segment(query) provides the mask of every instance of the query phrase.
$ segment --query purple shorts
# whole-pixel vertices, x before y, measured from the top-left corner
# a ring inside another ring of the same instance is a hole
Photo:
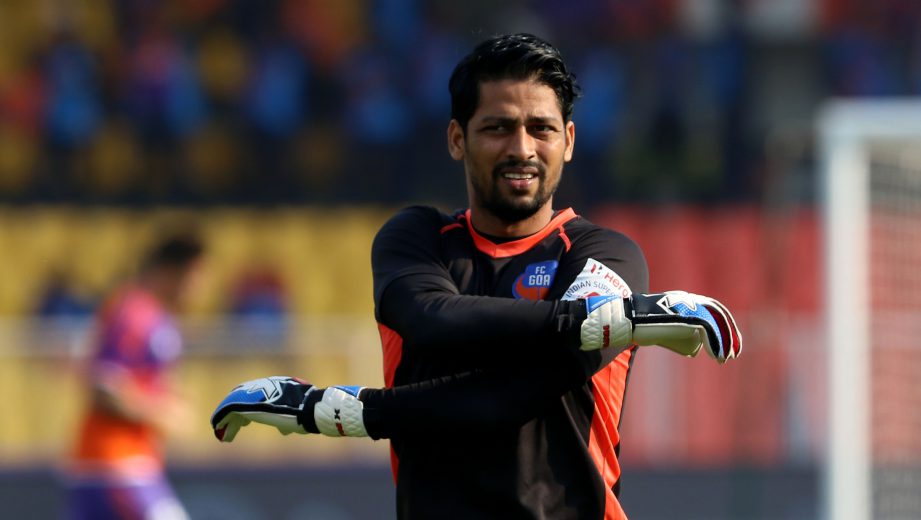
[[[187,520],[188,516],[180,504],[166,479],[162,477],[146,480],[142,483],[78,482],[69,484],[67,509],[64,517],[69,520]]]

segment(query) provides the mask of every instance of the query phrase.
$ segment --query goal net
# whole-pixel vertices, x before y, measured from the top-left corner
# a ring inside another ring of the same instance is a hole
[[[921,519],[921,101],[895,100],[891,101],[837,101],[825,107],[819,122],[822,173],[820,188],[825,242],[823,266],[829,402],[828,442],[825,478],[824,511],[826,519]]]

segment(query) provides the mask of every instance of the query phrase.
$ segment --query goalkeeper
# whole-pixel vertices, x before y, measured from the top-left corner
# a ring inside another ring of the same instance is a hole
[[[660,344],[688,356],[703,348],[722,363],[740,353],[741,338],[731,316],[717,300],[678,291],[648,296],[648,268],[639,246],[622,234],[594,225],[570,209],[554,210],[552,199],[575,144],[575,125],[570,116],[579,90],[556,48],[531,35],[519,34],[487,39],[457,65],[449,83],[452,115],[447,134],[449,155],[464,164],[470,209],[449,215],[428,207],[411,207],[396,214],[379,232],[372,247],[375,311],[383,343],[385,390],[344,386],[319,389],[295,378],[277,377],[250,381],[234,389],[211,416],[217,437],[229,442],[250,421],[273,425],[283,432],[317,432],[337,436],[367,436],[391,439],[399,518],[487,518],[626,519],[617,497],[620,486],[618,429],[628,375],[640,344]]]

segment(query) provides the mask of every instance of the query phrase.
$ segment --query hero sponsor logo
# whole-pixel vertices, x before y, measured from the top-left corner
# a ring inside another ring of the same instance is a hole
[[[631,296],[632,292],[626,282],[614,271],[600,262],[591,258],[586,261],[586,265],[563,295],[563,300],[573,300],[598,295],[617,295],[623,297]]]
[[[518,299],[540,300],[545,298],[554,280],[558,264],[556,260],[549,260],[527,265],[523,273],[517,277],[513,285],[512,290],[514,297]]]

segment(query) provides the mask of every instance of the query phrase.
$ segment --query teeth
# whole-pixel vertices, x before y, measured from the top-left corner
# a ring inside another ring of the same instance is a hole
[[[503,177],[510,179],[530,179],[534,177],[534,175],[532,174],[520,173],[506,173],[502,175],[505,176]]]

